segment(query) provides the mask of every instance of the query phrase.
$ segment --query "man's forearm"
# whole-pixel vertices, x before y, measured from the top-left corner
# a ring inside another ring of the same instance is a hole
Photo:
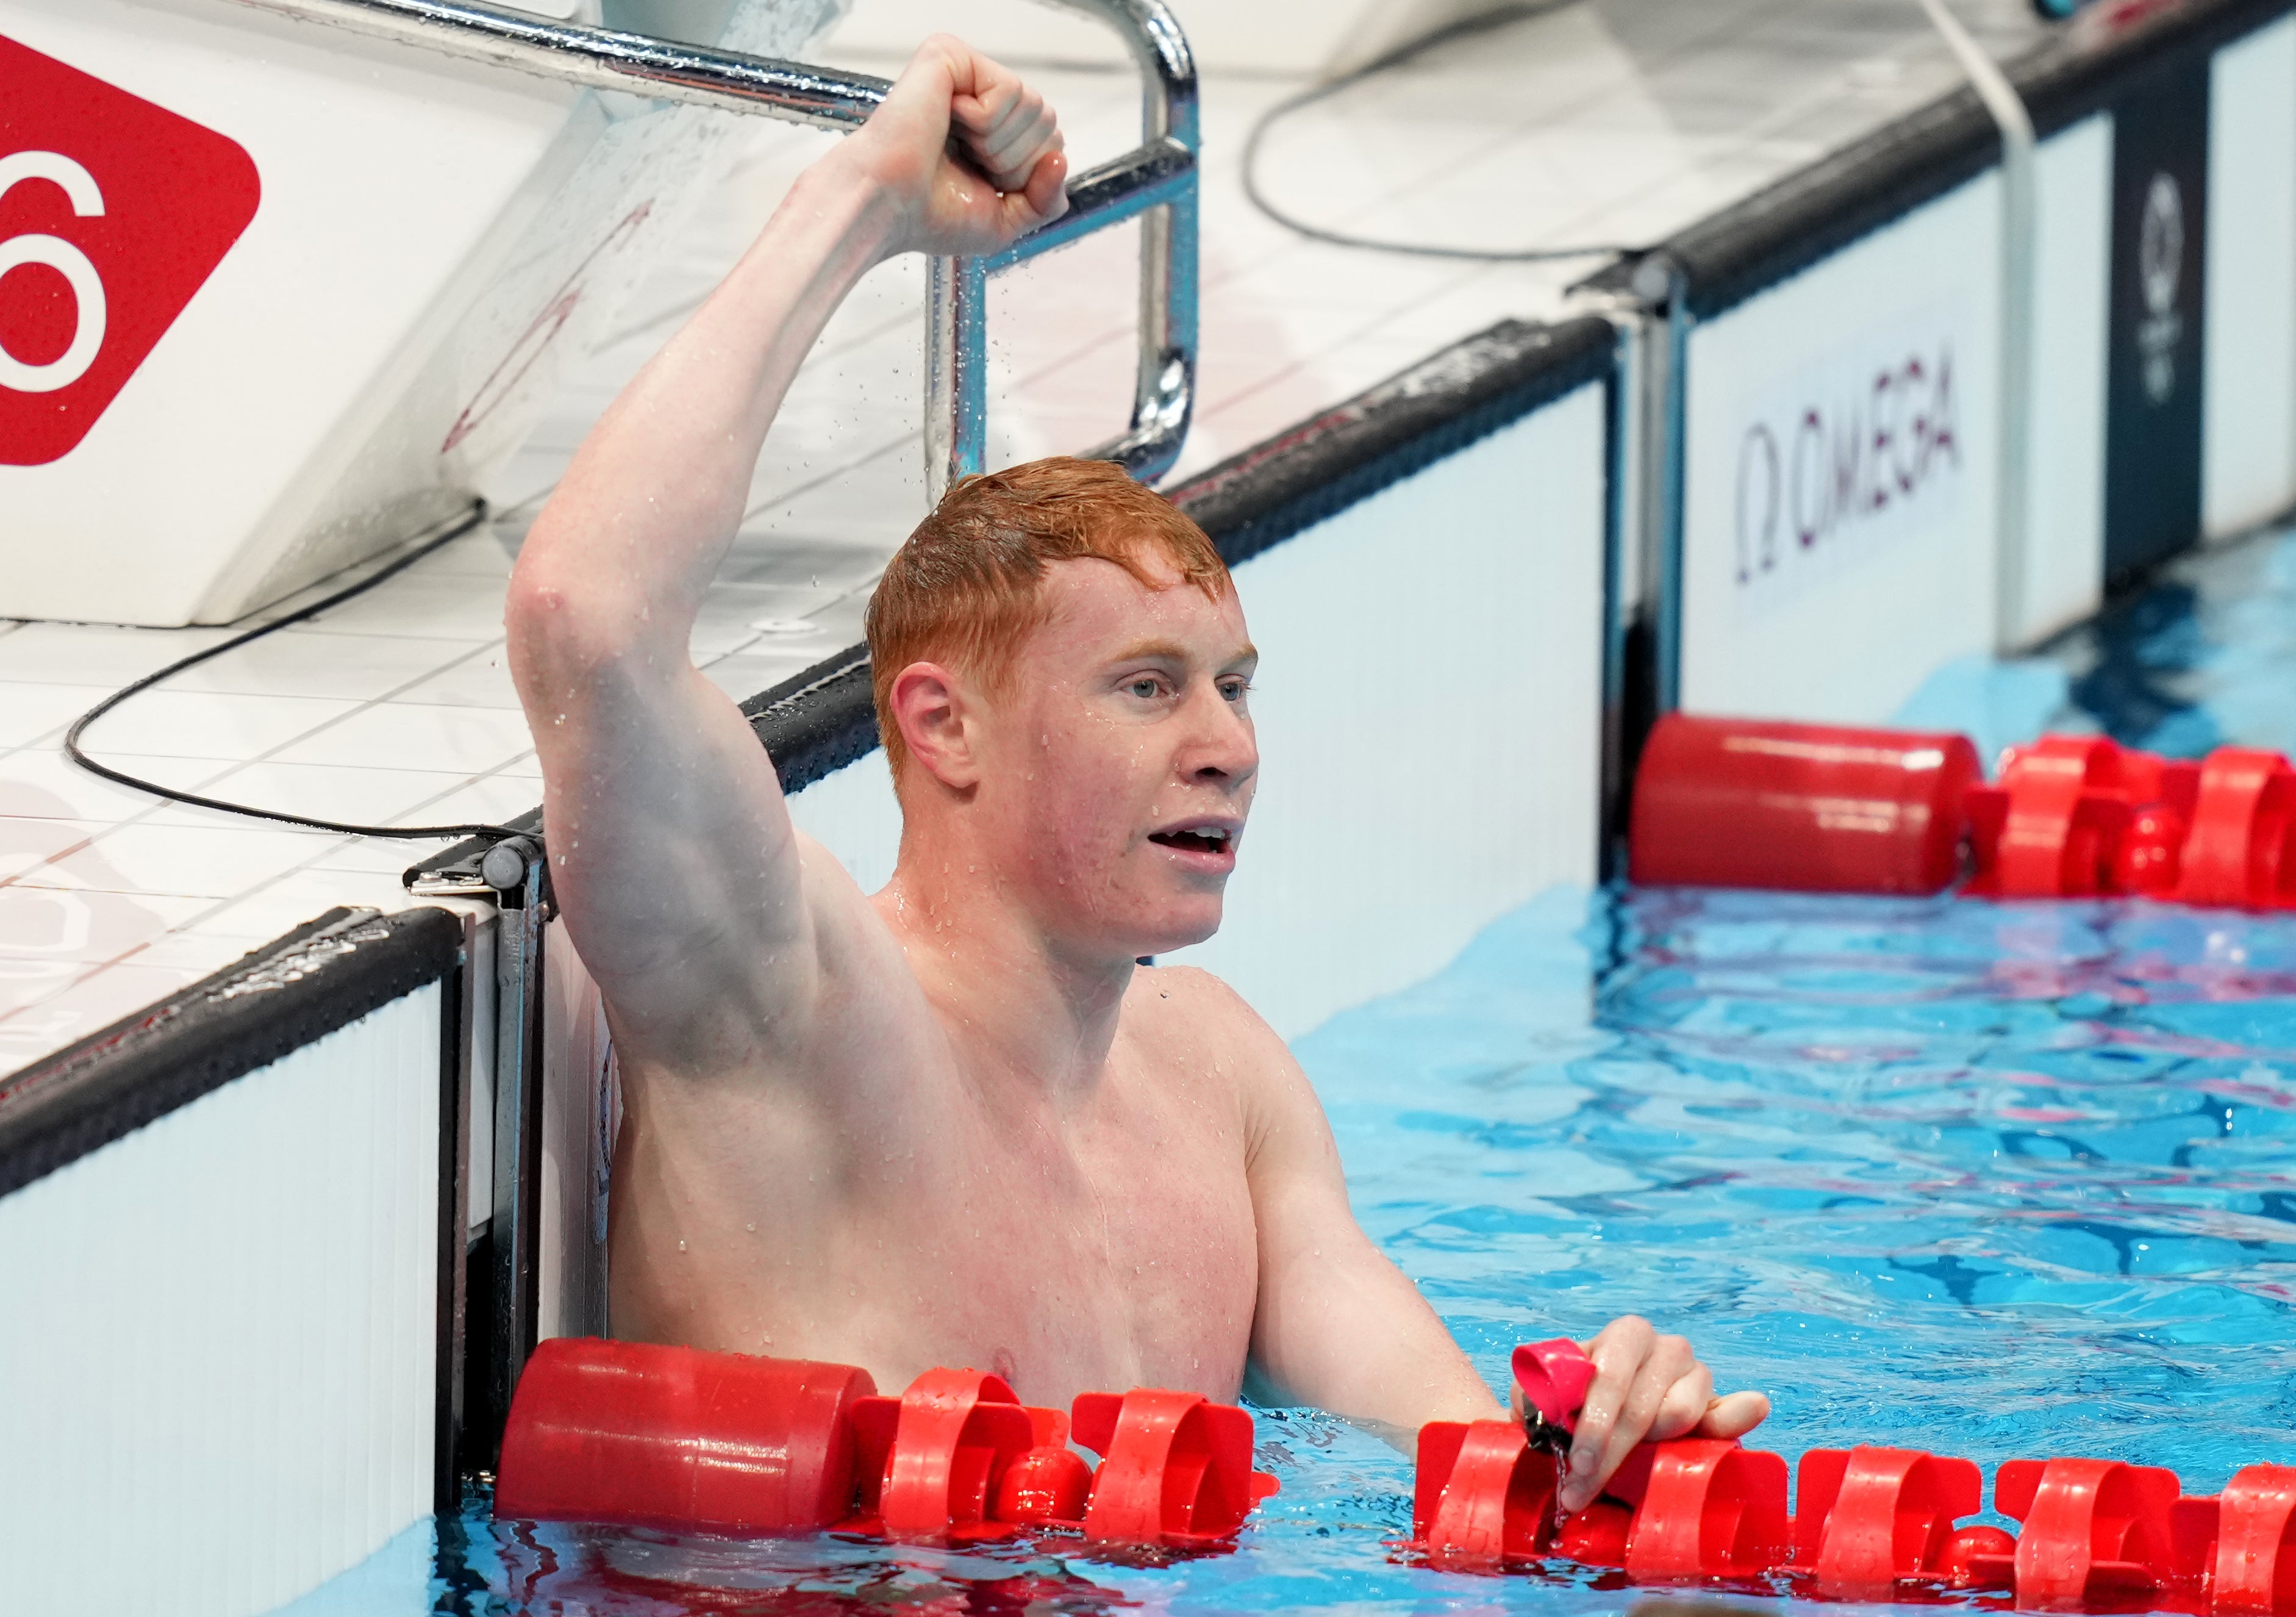
[[[529,536],[518,569],[527,585],[580,582],[578,595],[616,614],[618,633],[683,649],[692,619],[744,514],[758,454],[796,371],[838,305],[865,272],[884,257],[898,221],[878,187],[833,152],[804,172],[741,262],[594,426]]]

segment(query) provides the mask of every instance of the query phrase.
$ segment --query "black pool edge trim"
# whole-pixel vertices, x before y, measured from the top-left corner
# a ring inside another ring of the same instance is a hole
[[[1999,160],[1999,132],[1973,91],[1964,85],[1654,245],[1636,259],[1611,266],[1581,283],[1588,288],[1652,297],[1651,282],[1637,273],[1646,261],[1670,267],[1688,313],[1704,319],[1743,303],[1965,183]],[[2110,34],[2079,21],[2006,67],[2042,141],[2109,107],[2134,84],[2154,74],[2169,73],[2296,10],[2296,0],[2181,0]]]
[[[464,954],[462,918],[442,908],[425,907],[387,914],[335,908],[225,968],[0,1080],[0,1196],[6,1195],[430,983],[451,978]]]
[[[1577,390],[1608,379],[1615,366],[1617,329],[1601,317],[1582,316],[1550,324],[1507,319],[1437,353],[1353,398],[1212,468],[1170,493],[1174,503],[1201,526],[1233,568]]]

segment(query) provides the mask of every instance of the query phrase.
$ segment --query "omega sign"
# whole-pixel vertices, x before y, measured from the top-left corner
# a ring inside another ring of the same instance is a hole
[[[1801,582],[1833,574],[1949,516],[1958,502],[1971,429],[1964,415],[1967,379],[1956,369],[1964,323],[1940,314],[1903,326],[1886,337],[1866,336],[1774,388],[1740,429],[1734,488],[1734,579],[1741,600],[1750,602],[1794,595]]]

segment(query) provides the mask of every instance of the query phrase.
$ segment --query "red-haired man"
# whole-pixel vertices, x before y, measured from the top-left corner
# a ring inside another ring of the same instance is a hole
[[[895,876],[873,896],[791,826],[771,764],[737,710],[691,665],[686,644],[698,605],[741,518],[756,456],[790,380],[838,302],[869,267],[898,252],[990,252],[1062,211],[1065,164],[1054,114],[1010,72],[944,37],[922,47],[873,119],[804,174],[739,266],[598,423],[524,545],[508,600],[512,657],[545,774],[547,842],[559,906],[608,1005],[627,1107],[611,1205],[612,1326],[624,1336],[860,1364],[893,1388],[937,1362],[996,1369],[1029,1401],[1062,1405],[1078,1391],[1153,1385],[1309,1402],[1402,1440],[1427,1419],[1494,1417],[1500,1408],[1416,1290],[1359,1232],[1317,1098],[1279,1038],[1214,977],[1134,964],[1215,932],[1259,764],[1247,695],[1255,660],[1238,600],[1205,536],[1166,503],[1103,464],[1040,461],[955,489],[891,564],[869,612],[879,715],[906,821]],[[1605,1327],[1564,1502],[1575,1506],[1644,1435],[1743,1432],[1767,1410],[1759,1393],[1720,1399],[1685,1342],[1630,1317]]]

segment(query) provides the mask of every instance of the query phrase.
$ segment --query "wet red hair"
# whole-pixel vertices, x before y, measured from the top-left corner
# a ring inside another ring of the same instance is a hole
[[[906,746],[889,708],[891,683],[903,669],[921,661],[935,661],[980,679],[992,692],[1006,689],[1020,646],[1047,618],[1039,587],[1048,562],[1090,556],[1113,562],[1146,586],[1163,582],[1168,570],[1217,600],[1232,587],[1227,570],[1203,530],[1160,495],[1140,485],[1112,463],[1054,456],[963,480],[952,487],[890,562],[866,609],[865,626],[873,661],[873,689],[881,737],[897,775],[906,761]]]

